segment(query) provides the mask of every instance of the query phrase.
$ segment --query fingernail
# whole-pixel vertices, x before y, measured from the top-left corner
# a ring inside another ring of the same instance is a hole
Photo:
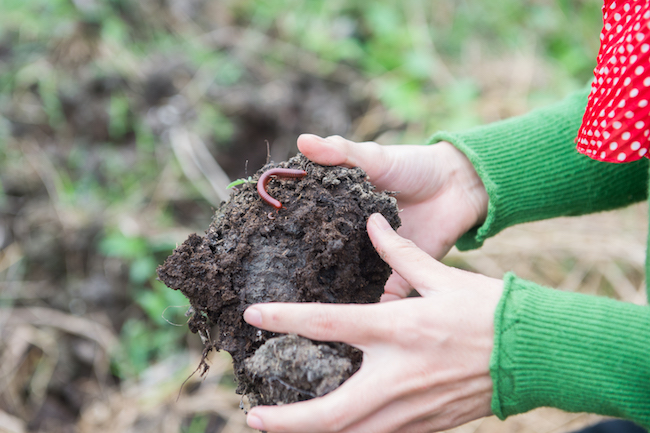
[[[251,413],[247,416],[247,422],[248,426],[254,429],[260,430],[264,430],[264,426],[261,419],[255,415]]]
[[[376,213],[371,215],[372,222],[381,230],[384,231],[388,230],[392,230],[392,228],[388,222],[383,215],[379,213]]]
[[[257,309],[253,307],[250,307],[244,311],[244,320],[251,325],[258,327],[262,325],[262,316],[261,312]]]

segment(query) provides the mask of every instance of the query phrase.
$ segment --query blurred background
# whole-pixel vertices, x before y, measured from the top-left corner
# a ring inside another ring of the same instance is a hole
[[[252,174],[270,157],[277,163],[293,155],[299,133],[338,134],[357,141],[374,140],[383,144],[422,143],[438,129],[456,130],[517,115],[559,99],[588,83],[592,75],[601,25],[600,2],[576,0],[377,0],[0,0],[0,432],[148,432],[191,433],[248,432],[226,353],[212,354],[207,378],[192,376],[203,349],[199,337],[186,330],[187,300],[156,281],[155,269],[189,234],[207,229],[215,206],[228,196],[227,183]],[[643,204],[612,213],[542,222],[513,228],[488,241],[482,250],[461,254],[453,250],[446,263],[498,277],[508,270],[543,284],[641,302],[647,213]],[[598,417],[543,409],[502,422],[490,417],[459,428],[456,432],[563,432],[594,421]]]

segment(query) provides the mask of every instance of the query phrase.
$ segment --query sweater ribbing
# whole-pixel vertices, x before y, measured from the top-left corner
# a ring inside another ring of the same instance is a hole
[[[487,222],[465,234],[456,244],[460,251],[479,247],[489,237],[514,224],[562,216],[579,215],[622,207],[646,199],[648,180],[648,159],[624,164],[613,164],[593,160],[577,152],[573,141],[579,128],[587,99],[588,91],[581,91],[555,105],[534,111],[526,115],[479,127],[460,133],[439,132],[431,138],[429,142],[449,141],[464,153],[473,164],[483,181],[489,196]]]
[[[495,414],[501,418],[543,406],[555,407],[571,412],[589,412],[633,420],[646,428],[650,427],[650,362],[648,350],[650,322],[650,308],[588,295],[564,292],[542,287],[509,274],[505,277],[505,292],[497,310],[497,339],[491,361],[491,372],[495,385],[492,408]]]

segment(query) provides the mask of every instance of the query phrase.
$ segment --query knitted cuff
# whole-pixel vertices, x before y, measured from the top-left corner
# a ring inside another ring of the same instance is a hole
[[[569,293],[542,287],[509,274],[504,278],[504,292],[495,315],[495,342],[490,366],[494,387],[492,406],[493,413],[501,419],[539,407],[548,406],[571,412],[587,412],[630,419],[647,428],[650,424],[650,308],[583,294]]]
[[[483,181],[489,196],[488,215],[484,224],[471,230],[458,240],[457,247],[461,250],[476,248],[482,245],[485,239],[514,224],[560,216],[576,215],[616,208],[645,199],[647,182],[647,159],[627,164],[611,164],[595,161],[576,152],[574,141],[579,128],[587,99],[588,90],[575,94],[558,104],[534,111],[526,115],[479,127],[460,133],[438,132],[430,139],[430,143],[445,141],[451,142],[469,158]]]

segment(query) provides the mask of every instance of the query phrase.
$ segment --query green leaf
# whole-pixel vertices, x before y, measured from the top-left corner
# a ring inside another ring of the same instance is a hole
[[[130,266],[129,277],[130,281],[137,284],[143,284],[150,279],[155,276],[156,270],[158,264],[154,257],[149,255],[138,258],[132,262]]]
[[[114,139],[121,139],[129,130],[130,124],[129,126],[130,109],[129,100],[123,95],[116,94],[111,96],[108,109],[109,117],[109,125],[108,123],[109,135]]]
[[[136,296],[136,301],[141,308],[146,312],[148,316],[153,322],[166,328],[171,324],[182,325],[188,321],[185,315],[190,305],[188,299],[179,291],[167,288],[161,281],[152,281],[152,290],[142,290]]]
[[[149,250],[148,244],[145,239],[138,237],[128,237],[120,232],[116,232],[108,234],[100,241],[99,248],[103,255],[110,257],[116,257],[130,259],[137,258],[147,254]]]
[[[207,429],[209,422],[209,416],[205,415],[194,415],[191,422],[187,428],[183,428],[182,433],[204,433]]]
[[[226,187],[227,189],[230,188],[246,183],[256,184],[258,182],[251,179],[253,178],[249,176],[246,180],[245,178],[238,179],[232,182]]]

